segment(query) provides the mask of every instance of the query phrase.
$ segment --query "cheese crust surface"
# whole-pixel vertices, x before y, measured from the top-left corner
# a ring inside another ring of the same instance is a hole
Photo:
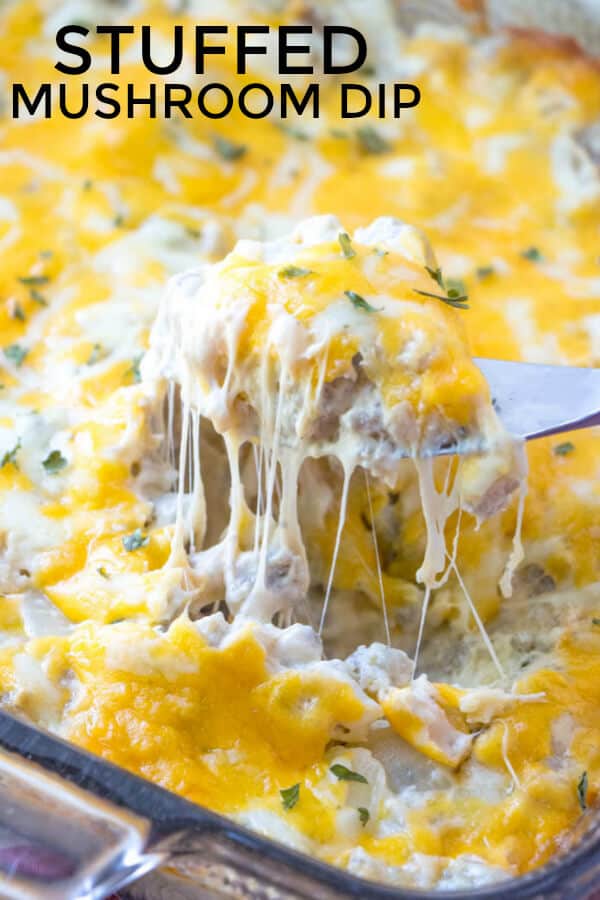
[[[322,78],[320,119],[247,121],[236,108],[227,118],[88,120],[0,118],[0,678],[3,705],[97,754],[262,833],[367,878],[416,887],[465,888],[528,872],[563,848],[600,787],[600,455],[597,429],[519,446],[506,436],[473,356],[600,366],[600,71],[590,58],[532,36],[473,35],[461,28],[422,25],[408,38],[396,26],[393,3],[344,0],[335,15],[366,33],[375,70],[363,82],[415,81],[423,101],[396,121],[337,120],[334,85]],[[211,3],[22,1],[5,3],[0,14],[0,71],[3,85],[63,79],[53,68],[55,32],[66,23],[149,24],[167,54],[174,24],[212,23],[247,24],[296,24],[322,17],[319,3],[223,2],[217,22]],[[123,36],[121,74],[109,74],[107,36],[88,36],[94,60],[89,82],[133,83],[141,96],[158,77],[142,68],[135,36]],[[210,61],[216,81],[239,85],[233,45]],[[247,77],[278,86],[265,59],[254,58]]]

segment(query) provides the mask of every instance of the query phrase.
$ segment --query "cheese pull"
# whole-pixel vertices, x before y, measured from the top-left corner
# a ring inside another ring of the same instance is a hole
[[[145,387],[160,409],[169,400],[166,446],[179,447],[180,503],[172,560],[185,562],[185,547],[202,548],[206,526],[200,420],[207,420],[224,441],[231,487],[229,524],[218,551],[212,548],[210,559],[195,551],[194,564],[206,589],[206,568],[213,572],[218,557],[226,603],[232,612],[268,621],[276,614],[293,609],[306,595],[311,581],[298,510],[303,464],[309,458],[325,458],[331,462],[328,491],[335,487],[335,471],[342,471],[335,563],[353,474],[359,467],[392,488],[407,457],[415,460],[428,536],[426,554],[417,578],[431,587],[446,564],[444,525],[461,503],[481,519],[504,507],[523,477],[512,445],[493,409],[487,384],[470,356],[463,320],[469,309],[463,288],[447,281],[423,232],[393,218],[382,218],[350,235],[333,215],[303,221],[289,236],[271,242],[241,241],[220,263],[203,266],[172,279],[160,308],[142,370]],[[486,452],[441,481],[432,457],[459,448]],[[322,618],[323,624],[334,575],[330,576]],[[174,397],[181,399],[181,415],[173,413]],[[183,491],[193,496],[184,504]]]

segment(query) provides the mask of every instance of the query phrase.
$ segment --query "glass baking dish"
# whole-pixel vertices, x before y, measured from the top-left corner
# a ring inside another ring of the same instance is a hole
[[[194,898],[230,898],[260,900],[332,900],[349,896],[381,900],[439,900],[440,892],[405,890],[367,882],[259,836],[215,814],[0,711],[0,896],[17,900],[69,900],[73,898],[100,900],[136,881],[125,895],[133,900],[190,900]],[[441,897],[495,898],[592,900],[600,889],[600,821],[591,812],[581,818],[579,830],[547,865],[521,877],[472,890],[444,891]]]
[[[280,898],[320,900],[347,897],[399,900],[439,900],[441,892],[401,889],[368,882],[264,838],[0,710],[0,896],[17,900],[68,900],[74,898],[101,900],[115,892],[130,900],[183,900],[189,898]],[[397,0],[399,24],[408,29],[425,20],[478,26],[484,16],[491,28],[533,29],[542,34],[576,43],[589,54],[600,57],[600,2],[592,0],[462,0]],[[577,828],[548,864],[525,875],[471,890],[443,891],[442,897],[489,898],[600,900],[600,817],[592,810],[582,815]],[[333,17],[335,0],[326,5]]]

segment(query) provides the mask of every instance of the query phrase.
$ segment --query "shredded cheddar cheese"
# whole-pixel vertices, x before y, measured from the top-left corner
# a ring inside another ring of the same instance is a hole
[[[585,806],[594,807],[600,783],[600,594],[599,435],[592,430],[519,447],[505,434],[474,356],[600,365],[599,156],[600,72],[583,54],[523,37],[472,35],[458,28],[423,25],[407,38],[395,27],[392,3],[348,3],[344,15],[368,35],[377,79],[418,82],[423,101],[396,121],[338,121],[324,80],[320,120],[245,120],[235,108],[225,120],[135,117],[82,123],[61,118],[0,119],[0,678],[3,704],[83,747],[260,832],[365,877],[399,885],[464,888],[528,872],[566,845],[583,812],[581,778],[586,773]],[[5,4],[0,15],[1,82],[60,80],[53,67],[56,28],[71,20],[148,24],[167,41],[174,23],[218,22],[205,2],[63,3],[30,0]],[[231,2],[220,8],[218,23],[303,22],[308,4]],[[142,94],[150,78],[125,34],[119,83],[133,82]],[[106,79],[106,38],[90,34],[95,81]],[[214,58],[215,78],[234,83],[233,53]],[[277,86],[258,56],[253,74]]]

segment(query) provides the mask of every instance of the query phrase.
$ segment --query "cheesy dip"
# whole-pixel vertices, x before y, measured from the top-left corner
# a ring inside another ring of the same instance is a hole
[[[478,34],[457,26],[421,25],[408,37],[396,25],[396,3],[340,0],[326,14],[365,32],[371,52],[364,82],[415,81],[423,100],[396,120],[338,120],[323,79],[321,118],[248,121],[236,110],[222,120],[134,117],[107,121],[1,117],[0,160],[0,678],[3,706],[87,749],[261,833],[366,878],[398,885],[462,889],[523,874],[565,848],[600,787],[600,492],[597,430],[519,445],[505,432],[474,356],[594,366],[600,362],[600,69],[574,49],[525,35]],[[0,14],[1,82],[54,80],[55,31],[66,23],[151,25],[167,56],[174,23],[321,23],[323,3],[222,2],[217,20],[209,3],[20,0],[5,3]],[[120,81],[149,88],[134,36],[124,36]],[[108,79],[108,38],[88,35],[97,81]],[[233,52],[214,59],[215,81],[235,83]],[[257,56],[248,75],[277,85],[266,61]]]

